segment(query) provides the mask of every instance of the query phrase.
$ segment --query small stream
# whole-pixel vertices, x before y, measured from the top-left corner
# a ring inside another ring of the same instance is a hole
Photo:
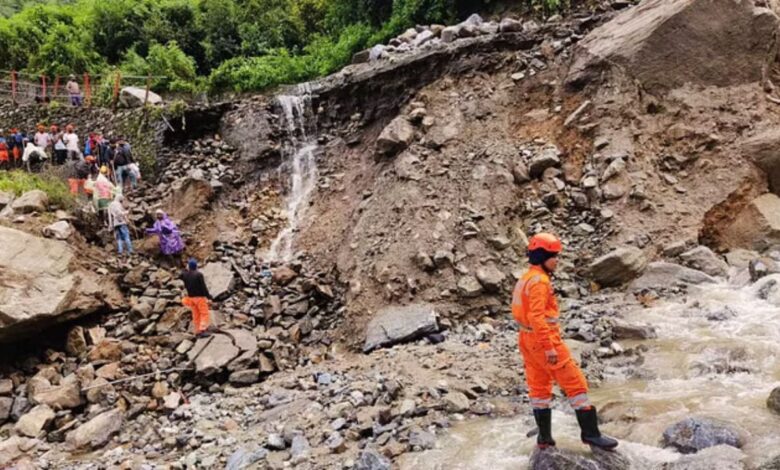
[[[311,93],[307,84],[298,85],[298,92],[290,95],[281,95],[276,98],[284,116],[288,138],[284,148],[284,160],[282,166],[282,174],[289,174],[289,184],[285,201],[288,222],[286,227],[279,233],[269,249],[268,258],[272,260],[289,261],[293,254],[293,240],[302,219],[309,197],[317,182],[317,170],[316,157],[317,143],[315,133],[310,133],[307,126],[313,113],[311,107]]]
[[[658,303],[651,307],[626,312],[625,319],[630,323],[646,323],[657,327],[658,339],[640,342],[649,347],[642,369],[641,378],[632,378],[615,371],[591,394],[597,406],[610,412],[613,421],[601,426],[602,431],[621,439],[620,451],[634,463],[632,469],[656,468],[660,463],[678,460],[681,455],[671,449],[660,449],[661,434],[668,426],[693,415],[720,419],[740,430],[746,438],[743,463],[748,467],[757,466],[780,452],[780,416],[774,414],[766,407],[766,400],[772,389],[780,384],[780,292],[780,274],[760,280],[753,286],[739,287],[725,283],[694,288],[684,297]],[[464,469],[489,468],[493,470],[526,468],[536,439],[525,436],[535,427],[531,416],[506,419],[475,419],[455,424],[448,434],[439,439],[436,449],[416,454],[408,454],[401,466],[406,469]],[[554,413],[553,430],[559,447],[589,452],[578,440],[579,432],[575,417],[559,399]]]

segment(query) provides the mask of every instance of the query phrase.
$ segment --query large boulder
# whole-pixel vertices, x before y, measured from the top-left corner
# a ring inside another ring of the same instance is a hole
[[[739,213],[734,221],[720,233],[723,244],[734,248],[738,247],[762,251],[780,242],[780,197],[774,194],[768,193],[755,199]]]
[[[376,154],[378,157],[387,156],[394,156],[404,150],[412,143],[415,133],[415,129],[405,116],[398,116],[389,123],[383,130],[377,140],[376,145]]]
[[[13,202],[14,198],[14,194],[10,192],[2,191],[0,191],[0,210],[4,209],[7,206]]]
[[[365,342],[363,348],[363,352],[369,352],[377,348],[388,346],[398,343],[413,340],[438,331],[437,315],[433,307],[427,304],[415,304],[403,307],[393,306],[380,310],[367,326]]]
[[[599,76],[605,69],[625,70],[646,89],[651,91],[675,89],[685,84],[727,86],[758,82],[767,66],[768,52],[755,44],[771,44],[778,28],[778,18],[771,10],[754,6],[756,2],[728,0],[646,0],[636,7],[626,10],[607,23],[592,31],[578,46],[566,82],[572,87],[580,87]]]
[[[55,416],[55,412],[47,405],[38,405],[21,417],[15,425],[14,429],[18,434],[29,437],[37,437],[46,426],[54,420]]]
[[[708,248],[704,246],[699,246],[680,255],[680,259],[682,260],[684,265],[703,272],[711,276],[726,276],[728,272],[729,266],[723,259]]]
[[[529,466],[529,470],[623,470],[632,468],[631,462],[625,457],[618,452],[610,452],[597,449],[594,448],[591,454],[587,455],[567,449],[552,447],[545,449],[540,449],[536,448],[532,453]]]
[[[131,108],[143,106],[146,103],[152,105],[157,105],[162,104],[163,100],[161,96],[150,90],[147,96],[147,90],[143,88],[129,86],[121,89],[119,98],[120,104],[124,107]]]
[[[16,212],[23,213],[40,212],[44,212],[48,209],[49,201],[48,195],[44,191],[38,190],[32,190],[25,193],[11,203],[11,208]]]
[[[94,449],[99,448],[108,443],[112,436],[121,430],[123,423],[123,415],[120,409],[115,409],[98,415],[67,434],[66,439],[66,444],[72,449]]]
[[[239,355],[240,351],[228,335],[216,334],[211,337],[204,338],[200,338],[189,352],[189,357],[190,361],[194,361],[197,372],[207,375],[220,371],[224,368],[235,358]]]
[[[205,280],[208,289],[213,298],[219,299],[227,295],[233,289],[235,282],[235,277],[232,269],[229,264],[221,262],[212,262],[204,266],[201,270]]]
[[[53,324],[70,320],[99,311],[117,308],[124,304],[123,296],[111,278],[70,266],[75,254],[65,242],[37,237],[15,229],[0,227],[0,271],[2,279],[0,283],[0,341],[17,340],[25,334],[38,331]]]
[[[640,274],[648,262],[640,249],[631,247],[617,249],[597,259],[591,263],[588,269],[588,275],[597,283],[602,286],[607,287],[617,286],[630,281]]]
[[[664,262],[653,262],[648,265],[641,276],[633,281],[629,286],[630,290],[635,291],[639,291],[649,289],[662,289],[717,282],[716,279],[702,272],[672,263]]]
[[[780,127],[772,127],[761,132],[749,138],[743,142],[741,147],[743,156],[753,160],[768,175],[770,189],[776,194],[780,194]]]
[[[695,453],[703,449],[723,444],[738,448],[742,447],[744,443],[738,432],[726,423],[714,419],[699,417],[689,417],[669,427],[663,432],[663,445],[667,447],[674,447],[680,452],[686,454]]]
[[[175,181],[172,185],[172,192],[165,207],[170,207],[169,216],[178,220],[186,220],[198,214],[206,208],[214,196],[214,190],[210,183],[203,177],[198,177],[188,176]]]
[[[776,387],[778,388],[773,389],[769,396],[767,400],[767,407],[775,413],[780,414],[780,387]]]

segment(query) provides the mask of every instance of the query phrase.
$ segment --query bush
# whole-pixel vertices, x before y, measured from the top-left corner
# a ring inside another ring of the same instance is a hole
[[[152,44],[145,59],[133,50],[129,51],[121,67],[122,71],[131,75],[141,76],[152,75],[152,89],[159,91],[186,92],[191,93],[196,92],[196,68],[195,61],[181,50],[176,41],[170,41],[165,46],[158,44]]]
[[[51,204],[61,207],[70,207],[74,201],[66,184],[59,178],[52,173],[46,174],[35,174],[20,170],[12,171],[0,171],[0,191],[5,191],[13,193],[17,197],[28,191],[35,190],[43,190],[48,196]]]

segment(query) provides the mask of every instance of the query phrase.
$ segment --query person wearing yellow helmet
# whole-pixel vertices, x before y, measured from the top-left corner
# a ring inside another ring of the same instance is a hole
[[[556,445],[551,432],[551,407],[553,382],[557,383],[566,395],[570,404],[575,411],[581,430],[581,439],[586,444],[608,450],[614,449],[618,444],[617,440],[600,434],[596,409],[589,401],[587,380],[562,339],[559,323],[559,308],[552,284],[551,277],[557,268],[559,256],[563,248],[560,238],[548,233],[539,233],[530,239],[528,249],[529,269],[518,281],[514,289],[511,308],[513,316],[520,325],[518,343],[524,361],[525,375],[534,416],[539,432],[537,436],[537,447],[544,448]]]

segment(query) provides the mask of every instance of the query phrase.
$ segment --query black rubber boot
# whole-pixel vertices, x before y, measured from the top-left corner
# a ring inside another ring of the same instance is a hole
[[[598,427],[598,418],[595,406],[589,409],[585,410],[576,410],[576,414],[579,425],[581,429],[581,438],[583,443],[603,449],[608,450],[612,450],[618,446],[618,441],[614,439],[601,434]]]
[[[538,428],[537,443],[537,448],[544,449],[552,446],[556,446],[556,443],[552,437],[551,432],[551,409],[533,409],[534,417]]]

